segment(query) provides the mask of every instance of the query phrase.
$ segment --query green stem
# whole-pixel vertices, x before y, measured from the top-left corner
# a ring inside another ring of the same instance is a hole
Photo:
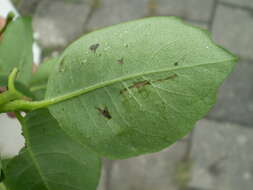
[[[16,90],[15,85],[15,81],[18,71],[18,69],[16,68],[14,68],[11,73],[8,77],[8,91],[5,92],[0,94],[0,105],[5,104],[13,100],[25,97],[25,95],[23,95],[23,94]]]
[[[0,108],[0,113],[3,112],[22,111],[30,111],[38,109],[47,107],[50,105],[58,103],[87,93],[95,90],[115,83],[115,82],[119,82],[133,78],[140,75],[139,73],[137,74],[126,77],[118,78],[108,81],[103,82],[99,84],[88,87],[83,89],[77,90],[73,92],[60,96],[46,100],[29,102],[30,101],[20,100],[16,100],[8,103],[4,105]],[[148,73],[149,74],[153,72]]]
[[[24,97],[26,96],[24,95],[23,94],[16,90],[15,85],[15,81],[18,71],[18,69],[16,68],[14,68],[8,78],[8,91],[9,91],[16,95],[18,99],[19,98]]]

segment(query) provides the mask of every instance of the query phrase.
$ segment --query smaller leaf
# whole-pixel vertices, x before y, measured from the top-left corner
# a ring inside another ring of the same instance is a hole
[[[49,114],[48,110],[44,109],[42,110],[38,110],[27,114],[26,118],[22,121],[23,133],[26,140],[26,147],[21,150],[20,154],[9,162],[6,168],[6,178],[4,182],[8,189],[15,190],[75,190],[80,189],[91,190],[95,190],[100,176],[100,159],[91,151],[82,145],[72,139],[63,132],[55,119]]]
[[[17,79],[21,81],[26,84],[28,84],[32,73],[32,45],[33,41],[31,19],[28,17],[21,17],[23,18],[18,18],[14,21],[8,24],[3,34],[3,37],[0,42],[0,75],[9,75],[13,68],[17,67],[20,71],[17,77]]]

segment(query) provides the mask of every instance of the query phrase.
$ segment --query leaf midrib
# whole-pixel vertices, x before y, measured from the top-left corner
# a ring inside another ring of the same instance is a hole
[[[117,78],[107,81],[101,82],[97,84],[87,87],[82,88],[62,95],[50,98],[51,97],[47,97],[47,99],[39,101],[31,101],[33,102],[22,100],[16,100],[2,106],[1,112],[9,112],[17,110],[28,110],[30,111],[42,108],[45,108],[51,105],[59,103],[79,96],[105,87],[111,85],[115,83],[121,82],[132,79],[147,75],[166,72],[171,72],[179,70],[190,69],[196,67],[212,65],[216,64],[220,64],[228,62],[234,62],[238,59],[234,57],[233,58],[221,61],[208,63],[191,65],[171,68],[172,67],[158,70],[151,71],[139,73],[134,74]]]
[[[228,62],[232,62],[236,61],[235,57],[234,59],[230,59],[217,62],[213,62],[209,63],[199,64],[184,66],[173,68],[169,68],[152,71],[140,73],[132,74],[134,75],[125,76],[117,78],[107,81],[103,82],[84,88],[74,91],[73,92],[52,98],[44,100],[45,101],[47,101],[48,105],[54,104],[60,102],[79,96],[90,92],[107,86],[120,82],[136,78],[147,75],[160,73],[172,71],[187,69],[196,67],[208,65],[225,63]]]

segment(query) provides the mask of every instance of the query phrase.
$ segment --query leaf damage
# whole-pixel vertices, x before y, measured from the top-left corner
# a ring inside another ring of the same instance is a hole
[[[124,59],[122,58],[118,60],[117,59],[117,64],[121,64],[120,65],[124,64]]]
[[[104,108],[102,108],[96,107],[96,108],[102,116],[103,116],[108,119],[112,119],[112,117],[106,105]]]
[[[98,43],[97,43],[92,45],[88,48],[93,52],[96,53],[97,48],[101,45]]]
[[[127,93],[127,90],[135,88],[138,89],[148,85],[151,85],[153,83],[162,82],[168,80],[173,79],[178,76],[176,75],[178,74],[174,74],[172,75],[171,75],[167,77],[151,81],[152,80],[148,81],[150,80],[146,80],[138,82],[137,82],[130,86],[121,90],[120,93],[121,94],[125,93],[126,91]]]

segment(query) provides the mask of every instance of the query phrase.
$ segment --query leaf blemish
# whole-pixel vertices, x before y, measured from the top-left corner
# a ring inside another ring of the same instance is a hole
[[[106,106],[103,108],[96,107],[96,108],[102,116],[103,116],[108,119],[111,119],[112,117],[107,107]]]
[[[116,61],[118,62],[116,63],[120,64],[124,64],[124,59],[122,58]]]
[[[174,66],[178,66],[178,62],[176,62],[175,61]]]
[[[173,79],[177,77],[177,74],[174,74],[165,78],[160,79],[153,81],[152,82],[152,83],[165,81],[171,79]]]
[[[95,53],[96,53],[96,51],[99,46],[98,42],[97,44],[94,44],[89,47],[89,49]]]
[[[165,78],[159,79],[152,81],[145,80],[143,81],[137,82],[130,86],[121,90],[120,93],[120,94],[124,94],[122,93],[127,92],[128,88],[129,89],[135,88],[138,89],[145,86],[150,85],[153,83],[167,81],[165,80],[173,79],[178,76],[176,75],[178,74],[174,74]]]

